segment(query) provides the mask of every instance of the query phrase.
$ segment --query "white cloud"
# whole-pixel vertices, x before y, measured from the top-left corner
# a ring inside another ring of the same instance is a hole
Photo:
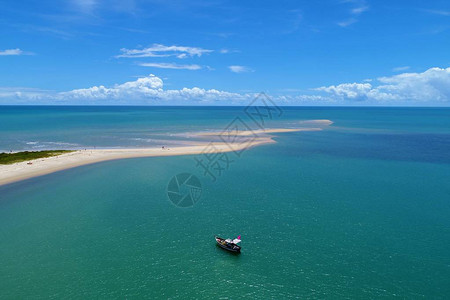
[[[5,104],[28,104],[32,103],[49,104],[138,104],[146,105],[159,104],[174,104],[191,105],[202,104],[215,105],[213,104],[228,105],[232,104],[243,105],[250,101],[254,96],[254,94],[243,94],[235,93],[213,89],[205,89],[197,87],[167,90],[163,89],[163,80],[151,73],[149,76],[141,77],[135,80],[108,87],[101,85],[88,88],[78,89],[59,93],[47,91],[19,88],[0,88],[0,103]]]
[[[346,27],[357,22],[357,19],[353,18],[350,18],[350,19],[336,23],[341,27]]]
[[[99,7],[100,1],[98,0],[70,0],[70,4],[72,9],[82,14],[91,15],[94,11],[95,9]]]
[[[230,49],[222,48],[224,49],[220,49],[219,52],[219,53],[224,54],[238,53],[241,51],[239,50],[234,49]]]
[[[428,12],[434,14],[445,16],[450,16],[450,11],[440,10],[425,10]]]
[[[321,87],[314,90],[324,92],[339,100],[344,101],[348,100],[353,101],[363,101],[375,104],[426,104],[431,103],[436,104],[450,104],[450,68],[431,68],[421,73],[403,73],[398,75],[387,77],[381,77],[377,79],[377,85],[368,83],[347,83],[325,87]]]
[[[181,69],[194,70],[198,70],[202,68],[202,67],[196,64],[185,65],[181,65],[172,63],[141,63],[138,65],[146,67],[151,67],[167,69]]]
[[[14,49],[12,49],[0,50],[0,56],[14,56],[30,54],[31,53],[27,53],[22,50],[18,48]]]
[[[141,49],[129,49],[123,48],[119,50],[123,53],[115,57],[120,58],[131,58],[154,57],[167,57],[174,56],[181,59],[182,58],[192,57],[196,56],[199,57],[205,54],[213,52],[213,50],[204,49],[196,47],[176,46],[167,46],[159,44],[154,44],[150,47]]]
[[[351,10],[351,14],[352,13],[357,15],[362,13],[368,10],[370,8],[367,6],[362,6],[354,8]]]
[[[251,100],[253,95],[234,93],[212,89],[208,90],[196,87],[190,88],[184,88],[177,90],[163,90],[163,80],[152,74],[138,79],[136,81],[132,81],[110,87],[100,86],[95,86],[85,89],[78,89],[53,95],[53,97],[60,100],[69,101],[78,100],[84,102],[97,103],[103,99],[106,103],[126,101],[124,104],[136,103],[143,104],[183,104],[187,105],[204,104],[221,104],[225,105],[235,103],[246,103],[242,100]]]
[[[39,99],[49,94],[49,92],[51,91],[32,88],[18,87],[0,87],[0,102],[1,104],[1,99],[17,99],[21,98],[28,99]]]
[[[409,67],[411,66],[399,66],[401,67],[396,67],[391,70],[395,72],[405,71],[411,68]]]
[[[0,88],[0,103],[5,104],[105,104],[121,104],[128,105],[133,104],[150,105],[155,104],[162,105],[166,104],[173,105],[246,105],[255,97],[256,93],[237,93],[196,87],[177,89],[164,89],[163,80],[155,75],[149,75],[127,82],[107,87],[102,85],[62,92],[54,92],[34,89],[20,88]],[[321,87],[310,90],[310,94],[303,93],[273,96],[273,100],[279,105],[418,105],[433,105],[450,106],[450,68],[431,68],[421,73],[404,73],[392,76],[378,78],[368,82],[343,83],[335,85]]]
[[[235,73],[252,72],[253,70],[245,66],[235,65],[233,65],[228,67],[230,70],[231,71]]]
[[[332,94],[338,98],[344,98],[352,100],[363,100],[363,97],[372,89],[372,85],[369,83],[343,83],[345,84],[340,84],[336,86],[332,85],[327,87],[321,87],[314,90],[323,91],[327,93]]]
[[[77,89],[70,91],[57,94],[56,97],[71,98],[94,99],[102,99],[123,97],[138,96],[148,94],[154,94],[154,93],[162,90],[163,86],[163,81],[158,77],[152,74],[148,75],[150,76],[138,78],[137,80],[123,83],[124,84],[117,84],[110,88],[108,88],[102,85],[84,89]]]
[[[350,8],[349,13],[353,16],[337,23],[340,27],[346,27],[358,22],[358,21],[357,17],[361,15],[363,13],[369,10],[369,7],[364,0],[344,0],[343,3],[349,3],[354,7]]]

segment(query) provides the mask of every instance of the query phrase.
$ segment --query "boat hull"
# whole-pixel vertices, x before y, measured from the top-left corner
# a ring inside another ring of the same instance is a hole
[[[241,247],[235,244],[226,242],[225,239],[221,238],[216,236],[215,238],[217,245],[221,248],[230,252],[236,253],[240,253],[241,249]]]

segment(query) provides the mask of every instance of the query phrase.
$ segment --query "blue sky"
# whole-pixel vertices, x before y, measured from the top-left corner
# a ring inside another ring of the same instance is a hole
[[[432,2],[414,1],[333,0],[323,1],[213,1],[63,0],[59,1],[0,1],[0,104],[155,104],[216,105],[243,104],[259,92],[264,91],[283,105],[450,105],[450,2],[438,0]]]

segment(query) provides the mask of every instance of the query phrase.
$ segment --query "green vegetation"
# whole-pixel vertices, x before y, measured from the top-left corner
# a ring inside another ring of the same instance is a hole
[[[0,153],[0,164],[11,164],[24,161],[55,156],[67,153],[74,152],[71,150],[48,150],[46,151],[28,151],[13,153]]]

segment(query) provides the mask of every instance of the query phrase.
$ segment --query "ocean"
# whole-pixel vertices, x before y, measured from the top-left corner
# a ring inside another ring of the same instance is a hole
[[[332,124],[319,131],[292,132],[275,134],[276,143],[255,147],[240,153],[227,153],[227,165],[213,177],[198,165],[198,156],[156,157],[110,161],[80,167],[18,182],[0,187],[0,299],[42,298],[127,299],[156,298],[186,299],[193,298],[238,299],[242,298],[275,299],[371,299],[378,298],[447,299],[450,292],[450,108],[434,108],[282,107],[263,123],[266,128],[292,128],[317,125],[307,120],[332,120]],[[238,121],[255,129],[261,119],[251,119],[242,107],[33,107],[1,106],[0,111],[0,150],[5,151],[126,147],[142,147],[160,145],[175,145],[189,138],[189,132],[223,130]],[[188,207],[177,206],[170,197],[171,181],[177,174],[191,174],[201,182],[194,203]],[[242,235],[242,253],[238,255],[226,252],[215,245],[214,235],[233,238]]]

